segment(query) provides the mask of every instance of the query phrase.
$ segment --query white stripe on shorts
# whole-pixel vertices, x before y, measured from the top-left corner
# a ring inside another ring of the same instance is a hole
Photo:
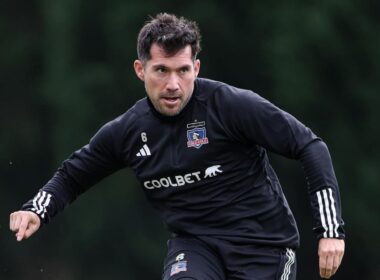
[[[288,248],[286,250],[286,254],[287,260],[285,264],[283,273],[281,276],[280,280],[289,280],[289,277],[292,271],[291,272],[291,268],[295,261],[295,254],[293,250]]]

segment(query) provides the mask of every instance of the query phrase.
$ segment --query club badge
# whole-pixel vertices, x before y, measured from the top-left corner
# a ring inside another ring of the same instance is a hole
[[[187,125],[187,148],[194,147],[198,149],[204,145],[209,143],[206,133],[205,123],[204,121],[200,122],[196,122],[188,124]]]

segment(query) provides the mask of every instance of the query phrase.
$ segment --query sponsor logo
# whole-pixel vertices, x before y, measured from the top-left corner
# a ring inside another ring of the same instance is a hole
[[[157,179],[149,180],[145,181],[143,184],[145,188],[150,190],[162,188],[173,187],[178,187],[186,185],[195,183],[201,181],[202,179],[214,177],[224,172],[220,169],[222,165],[215,165],[210,167],[209,167],[203,172],[203,176],[201,176],[202,172],[198,171],[181,175],[170,176]]]
[[[197,172],[190,173],[183,175],[178,175],[171,177],[166,177],[158,179],[146,181],[144,183],[144,187],[148,189],[152,189],[164,187],[175,187],[182,186],[186,184],[192,184],[201,180],[200,174],[201,172],[199,171]]]
[[[218,175],[218,173],[222,173],[222,170],[218,169],[222,166],[220,165],[214,165],[216,166],[212,166],[206,169],[205,172],[204,178],[210,177],[214,177]]]
[[[187,125],[187,148],[194,147],[198,149],[204,145],[209,143],[209,141],[206,135],[206,130],[204,121],[200,122],[196,122],[188,124]]]
[[[144,144],[142,148],[140,150],[136,155],[137,157],[141,157],[150,156],[151,154],[149,147],[148,148],[147,144]]]

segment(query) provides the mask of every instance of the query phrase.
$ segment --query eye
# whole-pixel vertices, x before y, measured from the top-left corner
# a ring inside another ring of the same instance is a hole
[[[156,72],[161,73],[166,73],[167,71],[168,70],[164,67],[157,67],[156,70]]]
[[[187,74],[185,73],[189,72],[190,68],[189,70],[189,67],[184,67],[180,68],[179,72],[182,74]]]

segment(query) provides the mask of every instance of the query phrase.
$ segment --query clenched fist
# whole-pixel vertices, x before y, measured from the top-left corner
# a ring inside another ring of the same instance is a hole
[[[10,230],[16,233],[16,235],[17,241],[21,241],[28,238],[36,232],[39,228],[41,224],[40,217],[39,219],[38,215],[30,211],[18,211],[11,214],[10,215]]]

